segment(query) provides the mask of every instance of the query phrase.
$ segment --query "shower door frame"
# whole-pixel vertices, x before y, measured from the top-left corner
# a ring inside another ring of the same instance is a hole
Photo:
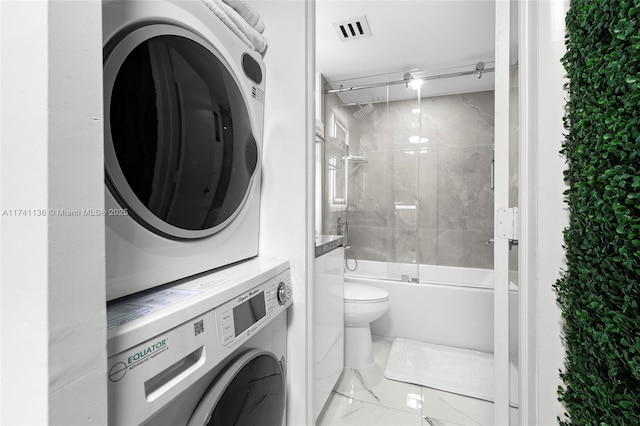
[[[506,238],[500,227],[501,216],[499,211],[509,209],[509,139],[510,127],[509,118],[510,104],[510,0],[495,0],[495,73],[494,156],[495,160],[494,177],[494,313],[494,425],[509,425],[510,370],[509,347],[509,238],[514,238],[513,234]]]
[[[564,160],[559,154],[565,131],[561,117],[567,94],[562,87],[568,81],[560,60],[566,51],[564,40],[566,28],[564,19],[570,6],[569,0],[556,0],[549,2],[527,0],[520,2],[519,15],[519,183],[520,229],[519,260],[519,419],[521,425],[551,423],[565,414],[565,410],[555,391],[562,382],[557,372],[563,368],[565,353],[562,338],[562,318],[551,286],[566,267],[562,230],[569,225],[569,214],[564,201],[562,172],[565,168]]]
[[[564,161],[559,154],[561,141],[564,133],[562,121],[558,114],[566,98],[562,85],[567,82],[560,60],[566,49],[564,45],[564,18],[569,7],[569,0],[556,0],[549,2],[528,0],[518,2],[518,62],[519,154],[518,163],[519,187],[518,204],[519,208],[518,283],[519,298],[518,399],[518,419],[520,425],[539,424],[562,416],[565,410],[555,394],[549,396],[546,390],[555,388],[562,383],[558,373],[564,362],[564,349],[561,342],[562,320],[551,285],[566,266],[562,241],[562,229],[569,224],[569,215],[563,200],[562,173]],[[508,386],[502,373],[496,385]],[[494,327],[502,331],[506,325],[495,322]],[[502,416],[503,409],[495,408]],[[545,209],[540,208],[544,199]],[[509,0],[495,0],[502,3]]]

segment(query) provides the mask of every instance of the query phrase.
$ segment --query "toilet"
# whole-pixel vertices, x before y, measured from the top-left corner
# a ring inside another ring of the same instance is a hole
[[[360,368],[373,364],[372,340],[370,323],[383,315],[390,308],[389,293],[385,290],[374,286],[355,283],[344,283],[345,347],[345,366],[351,368]]]

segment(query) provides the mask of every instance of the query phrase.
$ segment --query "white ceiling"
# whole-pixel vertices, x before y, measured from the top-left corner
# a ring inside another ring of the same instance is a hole
[[[325,76],[336,88],[341,84],[347,86],[402,79],[405,72],[414,70],[414,75],[433,75],[473,69],[475,64],[480,61],[486,62],[488,68],[493,66],[494,44],[495,0],[316,0],[316,61],[317,71]],[[493,74],[485,74],[482,79],[472,76],[432,81],[425,85],[435,90],[434,95],[465,91],[490,90],[493,86]],[[339,38],[332,24],[366,15],[372,37],[343,41]],[[382,91],[366,90],[368,98],[363,100],[364,94],[340,94],[344,102],[371,102],[384,95]]]

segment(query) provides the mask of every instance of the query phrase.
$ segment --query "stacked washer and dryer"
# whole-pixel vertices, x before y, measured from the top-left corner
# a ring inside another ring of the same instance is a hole
[[[291,303],[288,262],[258,258],[261,155],[265,81],[265,66],[260,55],[251,49],[200,1],[104,0],[103,4],[106,206],[106,258],[108,317],[109,423],[115,425],[151,424],[184,425],[283,425],[286,396],[286,312]]]

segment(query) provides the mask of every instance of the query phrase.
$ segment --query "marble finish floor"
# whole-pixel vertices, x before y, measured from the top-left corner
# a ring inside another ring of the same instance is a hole
[[[493,403],[407,383],[389,380],[384,377],[384,371],[392,340],[378,337],[373,337],[374,365],[361,369],[346,368],[335,387],[317,421],[315,426],[458,426],[462,425],[483,426],[493,426]],[[518,425],[518,409],[510,408],[511,425]]]

